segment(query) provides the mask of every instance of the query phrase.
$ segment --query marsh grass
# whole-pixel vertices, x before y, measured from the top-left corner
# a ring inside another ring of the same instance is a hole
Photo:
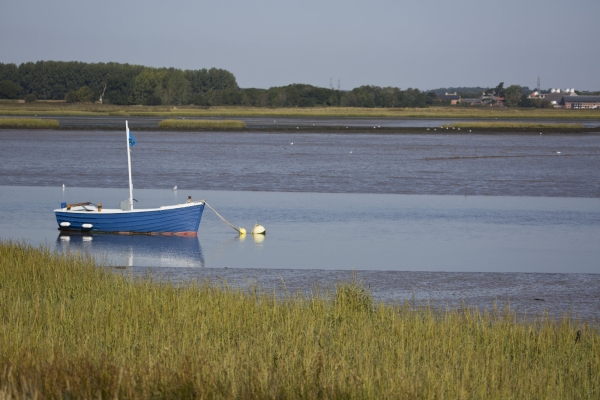
[[[472,129],[500,129],[505,130],[509,129],[522,130],[545,130],[549,129],[554,130],[562,130],[566,131],[573,130],[580,130],[585,128],[581,123],[543,123],[523,122],[501,121],[482,121],[480,122],[462,122],[442,125],[444,128],[449,127]]]
[[[55,129],[59,128],[59,122],[56,120],[48,119],[26,118],[0,118],[0,128],[11,129]]]
[[[600,110],[537,109],[513,108],[469,107],[391,108],[316,107],[306,108],[269,108],[234,106],[207,107],[189,106],[121,106],[106,104],[102,105],[98,104],[56,103],[37,102],[33,103],[0,103],[0,115],[77,116],[145,116],[170,118],[175,117],[346,117],[385,118],[389,117],[402,118],[458,118],[477,119],[490,118],[525,119],[600,119]]]
[[[224,130],[245,129],[246,125],[243,121],[231,120],[193,120],[171,119],[160,121],[158,125],[159,129],[170,130]]]
[[[0,398],[354,398],[598,398],[600,391],[600,335],[597,327],[566,318],[557,322],[547,317],[525,321],[509,310],[482,311],[470,308],[448,310],[373,303],[367,289],[358,282],[341,283],[334,293],[317,296],[288,295],[283,299],[255,288],[244,290],[202,282],[192,282],[182,287],[151,278],[134,279],[118,270],[96,265],[89,256],[54,253],[47,248],[0,241]]]

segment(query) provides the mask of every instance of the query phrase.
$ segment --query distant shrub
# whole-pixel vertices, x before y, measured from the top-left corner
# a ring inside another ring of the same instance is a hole
[[[68,91],[65,96],[65,101],[68,103],[74,103],[78,102],[78,99],[76,91],[72,90],[70,91]]]
[[[37,98],[35,94],[29,94],[25,96],[24,99],[26,103],[31,103],[37,101]]]
[[[85,102],[90,103],[94,101],[95,97],[93,91],[87,86],[81,86],[77,91],[72,90],[68,92],[65,96],[65,101],[69,103]]]
[[[162,101],[160,97],[155,95],[153,95],[149,97],[146,103],[148,105],[153,106],[157,106],[162,104]]]

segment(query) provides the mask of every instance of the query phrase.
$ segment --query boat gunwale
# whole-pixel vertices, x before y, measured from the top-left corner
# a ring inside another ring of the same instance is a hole
[[[142,212],[153,212],[167,210],[172,210],[189,207],[203,205],[206,203],[203,201],[192,201],[194,202],[174,205],[168,206],[162,206],[158,208],[137,209],[131,210],[114,209],[110,209],[102,208],[102,211],[98,211],[97,209],[91,210],[68,210],[65,208],[55,209],[54,212],[57,213],[58,212],[76,214],[124,214]]]

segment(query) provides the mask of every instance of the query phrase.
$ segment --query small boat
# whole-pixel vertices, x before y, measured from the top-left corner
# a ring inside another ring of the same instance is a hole
[[[120,203],[120,209],[104,209],[101,204],[95,205],[90,202],[70,204],[62,203],[60,209],[54,210],[60,231],[72,231],[84,233],[148,234],[177,235],[185,235],[196,236],[205,205],[205,201],[193,201],[189,195],[187,203],[148,209],[134,209],[133,202],[133,188],[131,172],[131,158],[130,151],[135,142],[130,132],[126,120],[126,136],[129,178],[129,198]]]

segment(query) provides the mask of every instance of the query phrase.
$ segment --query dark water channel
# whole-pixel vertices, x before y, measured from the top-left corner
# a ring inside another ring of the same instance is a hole
[[[133,132],[139,143],[133,148],[132,161],[136,188],[169,188],[176,186],[187,189],[343,193],[384,193],[409,194],[520,196],[600,197],[600,136],[530,135],[388,135],[366,134],[199,133]],[[63,184],[72,187],[127,187],[126,158],[121,132],[91,131],[18,131],[2,130],[0,134],[0,185],[59,186]]]

